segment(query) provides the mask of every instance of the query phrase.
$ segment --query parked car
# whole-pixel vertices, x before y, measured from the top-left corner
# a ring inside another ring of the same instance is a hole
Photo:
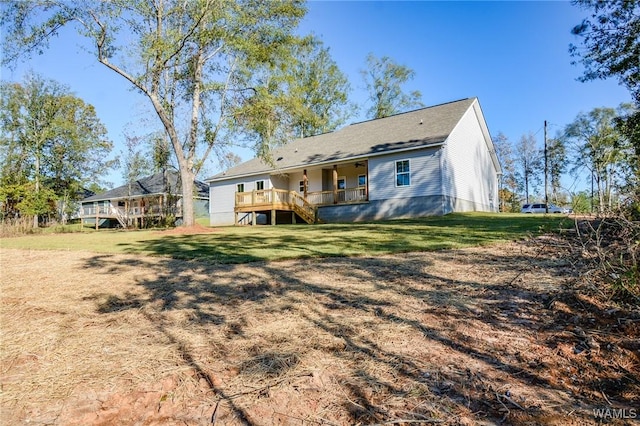
[[[546,203],[540,203],[538,204],[526,204],[522,206],[521,213],[546,213]],[[549,204],[548,213],[569,213],[566,210],[553,204]]]

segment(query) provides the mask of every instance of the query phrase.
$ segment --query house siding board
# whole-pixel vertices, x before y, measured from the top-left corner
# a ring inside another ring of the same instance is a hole
[[[497,204],[497,174],[484,136],[474,108],[469,108],[452,132],[444,146],[441,162],[443,194],[446,196],[445,213],[456,211],[494,211]]]
[[[310,169],[307,171],[308,183],[308,192],[322,191],[322,169]],[[302,174],[301,177],[302,180]]]
[[[210,212],[213,218],[213,214],[234,212],[235,204],[235,196],[237,184],[244,183],[245,185],[245,190],[247,190],[247,183],[245,179],[241,178],[222,182],[215,182],[210,185]]]
[[[440,148],[429,148],[421,150],[398,153],[382,157],[376,157],[369,160],[369,192],[371,201],[391,199],[420,197],[441,195],[440,185],[441,181],[439,155],[440,157]],[[408,187],[396,187],[396,161],[410,160],[411,183]]]
[[[257,190],[257,181],[264,181],[264,189],[270,189],[272,184],[271,180],[271,176],[267,174],[263,174],[261,175],[257,175],[245,178],[243,182],[241,179],[239,183],[244,183],[244,188],[245,192],[249,192]]]

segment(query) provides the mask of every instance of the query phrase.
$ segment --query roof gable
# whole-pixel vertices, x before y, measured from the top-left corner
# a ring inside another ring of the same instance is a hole
[[[99,194],[88,197],[81,201],[86,202],[119,199],[148,195],[170,193],[176,195],[181,195],[181,186],[179,173],[172,171],[166,172],[166,180],[163,173],[161,172],[139,179],[131,183],[131,189],[129,192],[129,183]],[[202,181],[194,181],[198,197],[208,198],[208,186]]]
[[[356,123],[330,133],[295,140],[272,151],[275,166],[269,165],[259,158],[255,158],[209,178],[205,181],[225,180],[231,178],[313,165],[356,158],[380,155],[396,151],[420,148],[444,143],[451,132],[464,114],[475,101],[476,97],[424,108],[388,117]]]

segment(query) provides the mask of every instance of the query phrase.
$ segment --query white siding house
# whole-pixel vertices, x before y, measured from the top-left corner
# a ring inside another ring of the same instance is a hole
[[[494,148],[478,102],[467,110],[456,126],[443,146],[442,165],[442,181],[443,193],[448,195],[445,206],[444,213],[475,210],[486,211],[496,211],[498,204],[498,175],[493,169],[495,154]]]
[[[135,225],[140,227],[173,217],[178,224],[182,219],[182,196],[180,192],[181,185],[179,173],[172,171],[164,171],[143,178],[99,194],[95,194],[82,200],[80,217],[83,224],[89,224],[96,227],[127,227]],[[210,186],[202,182],[195,180],[194,204],[196,217],[205,217],[211,214],[209,203]],[[233,192],[229,204],[233,210]]]
[[[207,179],[210,187],[210,220],[213,225],[257,223],[260,215],[265,223],[317,222],[344,222],[416,217],[466,211],[498,211],[498,177],[501,171],[478,99],[471,98],[425,108],[384,118],[357,123],[331,133],[296,140],[274,151],[275,166],[270,166],[256,158]]]

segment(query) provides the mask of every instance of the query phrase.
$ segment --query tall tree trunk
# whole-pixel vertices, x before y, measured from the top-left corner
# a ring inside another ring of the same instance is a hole
[[[202,89],[201,84],[203,68],[203,63],[202,52],[198,51],[194,61],[193,96],[191,110],[191,119],[190,130],[188,138],[189,142],[186,147],[186,152],[184,162],[179,163],[182,182],[183,204],[183,220],[184,226],[191,226],[195,225],[194,203],[194,182],[195,176],[193,159],[195,159],[198,134],[199,118],[201,103],[201,97]]]
[[[525,180],[525,192],[526,202],[528,205],[529,201],[529,173],[525,170],[524,176]]]
[[[180,172],[182,192],[183,195],[182,200],[182,208],[183,226],[192,226],[195,224],[195,220],[194,197],[193,198],[195,176],[190,167],[186,166],[179,166]]]
[[[604,190],[602,187],[602,183],[601,181],[602,179],[600,174],[596,174],[596,184],[598,195],[599,204],[598,209],[599,213],[603,213],[605,208]]]
[[[36,153],[35,164],[35,189],[36,199],[37,199],[39,191],[40,191],[40,157],[39,152]],[[33,228],[38,228],[39,223],[39,219],[38,212],[34,214]]]

